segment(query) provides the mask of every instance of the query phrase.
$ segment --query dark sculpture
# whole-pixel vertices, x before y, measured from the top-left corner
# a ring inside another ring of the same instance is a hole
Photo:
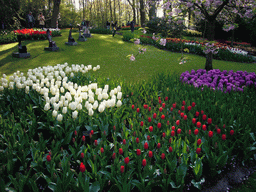
[[[27,53],[27,49],[26,46],[22,46],[21,43],[21,38],[22,36],[21,35],[17,35],[18,41],[19,42],[18,47],[19,53]]]
[[[72,32],[72,25],[69,33],[68,42],[75,42],[75,41],[71,34]]]
[[[56,41],[52,41],[50,33],[50,31],[51,30],[47,29],[47,36],[49,43],[49,47],[57,47],[57,46],[55,42]]]

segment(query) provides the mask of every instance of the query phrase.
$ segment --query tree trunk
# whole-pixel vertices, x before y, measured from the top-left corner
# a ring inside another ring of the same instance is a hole
[[[234,29],[230,32],[232,32],[231,41],[231,47],[233,47],[234,40],[234,36],[235,32],[234,30],[236,29]]]
[[[150,1],[153,3],[150,5],[151,7],[149,10],[149,20],[151,20],[156,17],[156,9],[155,0]]]
[[[56,23],[59,12],[59,8],[60,6],[61,0],[53,0],[54,4],[52,16],[51,22],[51,26],[52,28],[56,28]]]
[[[110,23],[113,21],[112,8],[111,4],[111,0],[109,1],[110,13],[110,18],[111,22]]]
[[[207,37],[208,41],[212,41],[214,40],[215,30],[215,26],[216,18],[212,18],[210,17],[207,22],[207,26],[208,30]],[[206,56],[206,60],[205,69],[208,71],[213,69],[212,64],[213,55],[212,52],[208,53]]]
[[[145,13],[144,4],[144,0],[140,0],[140,10],[141,24],[142,27],[145,27]]]

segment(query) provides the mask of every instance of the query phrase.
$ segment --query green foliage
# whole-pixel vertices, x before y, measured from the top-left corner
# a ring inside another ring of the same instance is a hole
[[[91,34],[92,33],[101,34],[112,34],[112,30],[104,28],[94,28],[90,29]]]

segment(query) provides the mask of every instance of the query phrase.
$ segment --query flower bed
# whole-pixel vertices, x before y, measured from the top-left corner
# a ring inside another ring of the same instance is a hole
[[[206,86],[214,90],[221,90],[222,92],[229,93],[233,90],[234,91],[243,91],[245,87],[249,87],[251,86],[256,88],[256,75],[254,72],[250,73],[241,71],[238,71],[234,73],[232,70],[228,72],[225,69],[222,73],[220,70],[216,69],[208,71],[202,69],[196,70],[198,71],[192,70],[190,74],[188,71],[187,71],[181,74],[180,79],[181,81],[195,86],[196,87],[202,87]]]
[[[125,30],[131,30],[131,27],[129,26],[124,26],[120,29]],[[141,27],[139,25],[135,25],[134,28],[134,30],[137,30]]]
[[[205,181],[213,180],[228,166],[234,156],[245,161],[253,156],[255,142],[253,131],[255,106],[249,104],[255,101],[255,89],[248,89],[243,92],[236,92],[231,96],[221,92],[201,91],[179,81],[178,77],[161,74],[151,78],[150,82],[143,82],[132,85],[112,80],[101,79],[90,72],[99,70],[99,66],[71,65],[64,64],[51,67],[41,67],[29,70],[25,77],[24,73],[17,72],[7,80],[5,75],[0,82],[0,150],[0,164],[1,184],[4,188],[17,190],[29,187],[35,189],[56,191],[60,188],[65,191],[72,190],[77,191],[82,189],[88,192],[92,187],[95,191],[104,190],[153,191],[157,190],[168,191],[175,189],[200,189]]]

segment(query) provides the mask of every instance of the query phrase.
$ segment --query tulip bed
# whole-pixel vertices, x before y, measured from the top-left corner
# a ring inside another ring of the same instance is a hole
[[[244,87],[243,92],[231,91],[227,93],[219,91],[212,92],[210,88],[206,87],[202,90],[182,82],[177,75],[158,74],[149,81],[132,84],[114,79],[107,79],[97,76],[98,66],[73,65],[69,67],[67,63],[62,65],[32,69],[25,75],[17,71],[8,81],[4,75],[0,82],[0,188],[2,192],[6,189],[19,190],[30,188],[31,191],[82,191],[111,191],[115,190],[124,191],[154,191],[158,190],[169,191],[175,189],[183,190],[198,189],[211,184],[215,184],[216,179],[221,177],[234,161],[245,163],[254,158],[255,142],[254,129],[256,105],[252,105],[256,100],[255,95],[256,91],[254,87]]]

